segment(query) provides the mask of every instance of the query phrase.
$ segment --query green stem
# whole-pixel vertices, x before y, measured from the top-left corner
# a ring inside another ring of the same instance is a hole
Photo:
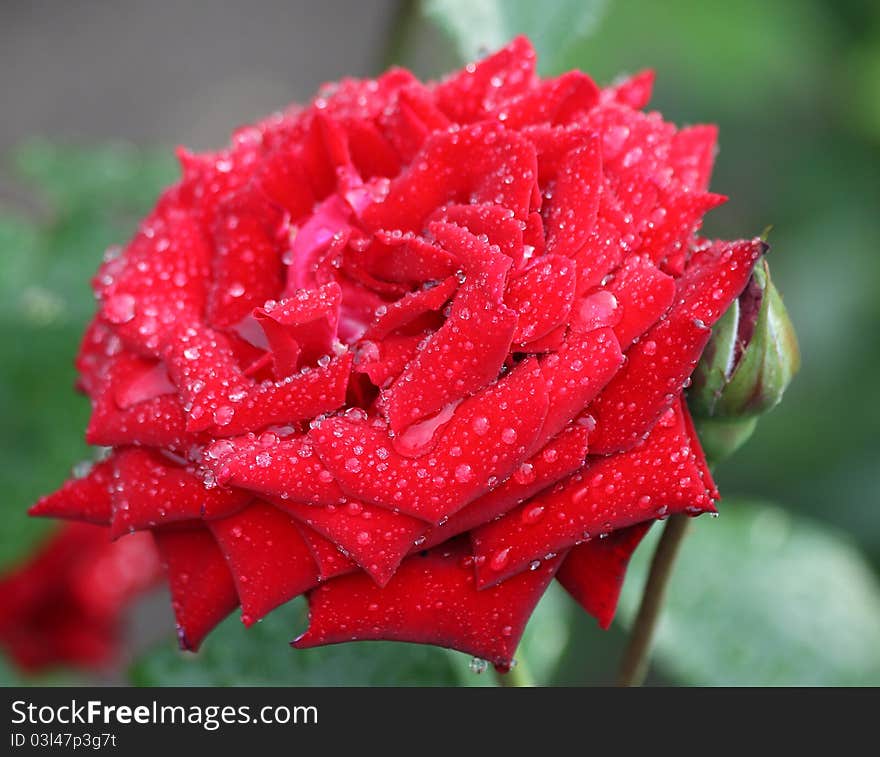
[[[387,34],[381,61],[383,69],[395,65],[402,65],[404,60],[408,41],[418,18],[418,3],[413,0],[398,0],[396,9],[392,16],[392,23]]]
[[[682,515],[670,516],[667,521],[653,557],[638,613],[618,672],[618,685],[626,687],[639,686],[643,683],[649,667],[651,646],[671,573],[681,544],[689,526],[690,517]]]

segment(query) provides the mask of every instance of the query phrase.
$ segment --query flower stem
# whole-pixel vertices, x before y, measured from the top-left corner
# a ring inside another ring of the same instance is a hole
[[[396,9],[392,16],[392,23],[387,33],[382,56],[382,67],[387,68],[394,65],[403,65],[408,40],[418,19],[418,4],[412,0],[398,0]]]
[[[649,666],[651,646],[665,595],[668,583],[680,545],[689,527],[690,517],[682,515],[670,516],[667,521],[653,557],[636,619],[619,668],[617,684],[624,687],[639,686],[644,682]]]

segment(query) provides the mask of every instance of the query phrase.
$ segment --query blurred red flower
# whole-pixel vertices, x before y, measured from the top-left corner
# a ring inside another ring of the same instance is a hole
[[[0,646],[19,667],[32,672],[58,665],[93,667],[110,662],[116,657],[119,647],[123,611],[135,596],[156,584],[162,573],[157,552],[149,534],[132,534],[114,542],[109,541],[108,529],[81,523],[66,524],[50,537],[27,562],[0,577]]]
[[[653,76],[646,72],[602,90],[580,71],[541,80],[529,41],[522,39],[438,83],[423,84],[406,70],[325,86],[308,107],[294,107],[235,133],[230,148],[211,154],[180,153],[184,177],[165,192],[127,247],[108,258],[93,281],[100,306],[79,355],[80,387],[93,401],[87,440],[114,450],[92,473],[36,504],[33,513],[107,524],[112,535],[152,530],[167,567],[182,646],[193,649],[239,603],[246,625],[305,591],[310,603],[310,629],[294,643],[300,647],[362,639],[394,639],[452,646],[507,667],[530,613],[554,575],[603,626],[611,622],[628,557],[651,522],[671,514],[712,512],[717,495],[681,396],[716,321],[743,289],[763,248],[761,241],[713,242],[696,236],[703,214],[725,199],[707,191],[715,149],[714,126],[676,127],[645,111]]]

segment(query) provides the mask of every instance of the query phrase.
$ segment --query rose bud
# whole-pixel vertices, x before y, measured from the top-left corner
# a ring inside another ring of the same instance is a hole
[[[796,335],[781,296],[772,282],[766,258],[762,258],[756,266],[748,285],[714,327],[712,337],[694,374],[688,400],[707,457],[714,462],[725,458],[734,452],[751,436],[759,417],[777,405],[800,366],[800,354]]]

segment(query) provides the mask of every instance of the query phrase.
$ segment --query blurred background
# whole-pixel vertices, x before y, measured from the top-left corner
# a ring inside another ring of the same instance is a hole
[[[0,330],[4,352],[0,365],[0,509],[0,571],[21,559],[49,526],[26,519],[26,506],[64,480],[73,461],[91,457],[81,438],[89,408],[73,391],[73,357],[93,304],[88,282],[108,244],[124,242],[163,184],[177,176],[170,148],[180,143],[200,149],[223,144],[232,128],[310,94],[326,79],[377,74],[392,61],[434,78],[485,46],[494,47],[517,32],[532,32],[545,74],[580,67],[601,83],[650,66],[658,72],[653,106],[677,124],[715,122],[721,130],[713,189],[732,198],[707,218],[706,235],[733,238],[756,235],[772,224],[770,266],[800,337],[804,366],[781,406],[763,420],[750,443],[718,471],[723,517],[699,523],[682,556],[659,635],[655,683],[880,684],[880,381],[880,4],[869,0],[740,0],[736,3],[699,0],[526,3],[521,0],[308,2],[182,0],[178,2],[5,0],[0,5]],[[123,659],[100,674],[63,671],[36,680],[160,683],[439,683],[482,684],[462,656],[386,643],[293,653],[284,644],[301,621],[302,606],[284,608],[248,633],[229,621],[210,638],[200,656],[180,656],[169,639],[170,616],[160,596],[135,609]],[[619,624],[603,634],[556,592],[543,603],[523,645],[530,664],[543,683],[607,682],[635,605],[650,547],[645,545],[628,580]],[[0,683],[24,681],[9,664],[0,668]]]

